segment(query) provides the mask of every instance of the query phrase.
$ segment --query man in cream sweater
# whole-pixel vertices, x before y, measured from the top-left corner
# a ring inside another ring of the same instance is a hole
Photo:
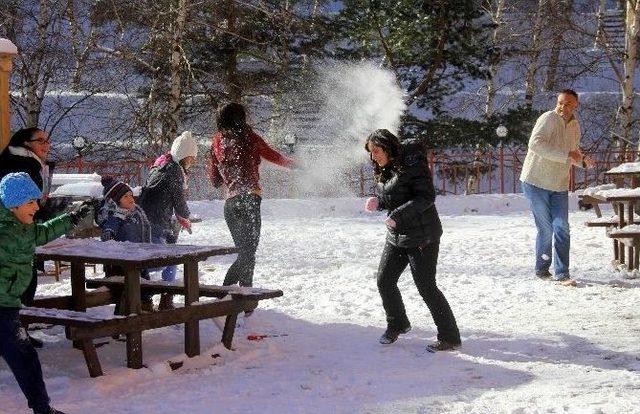
[[[573,115],[578,105],[578,95],[574,90],[566,89],[558,95],[556,108],[541,115],[536,122],[529,141],[527,153],[520,178],[524,194],[528,200],[533,214],[537,230],[535,272],[538,277],[549,280],[552,276],[549,271],[552,261],[552,240],[553,246],[554,279],[567,286],[575,286],[575,281],[570,278],[569,268],[570,234],[568,218],[568,194],[570,170],[572,164],[584,168],[592,167],[594,163],[590,158],[583,155],[579,148],[581,135],[579,123]]]

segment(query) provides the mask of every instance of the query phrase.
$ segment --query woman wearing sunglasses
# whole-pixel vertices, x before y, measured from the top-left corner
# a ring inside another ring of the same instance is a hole
[[[47,161],[50,148],[50,139],[47,133],[41,129],[34,127],[21,129],[14,133],[8,145],[0,154],[0,180],[9,173],[26,172],[42,192],[42,196],[39,201],[40,208],[33,217],[35,221],[45,221],[54,217],[54,211],[46,203],[50,189],[54,163]],[[43,268],[43,262],[36,262],[33,268],[33,277],[29,286],[22,296],[22,303],[27,306],[31,305],[35,296],[37,285],[37,268]],[[33,346],[40,348],[43,344],[40,340],[30,337]]]

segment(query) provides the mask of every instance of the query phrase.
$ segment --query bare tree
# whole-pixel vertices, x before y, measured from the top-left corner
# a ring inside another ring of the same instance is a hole
[[[538,5],[537,10],[534,16],[532,31],[531,43],[528,53],[529,56],[527,70],[525,76],[525,103],[530,109],[533,105],[533,100],[536,89],[536,75],[539,68],[539,59],[541,52],[542,33],[545,25],[545,14],[548,1],[553,1],[551,0],[538,0]]]
[[[489,63],[489,75],[486,86],[487,90],[485,109],[485,114],[488,118],[493,114],[495,105],[496,85],[496,79],[498,72],[501,59],[501,53],[498,51],[499,47],[499,38],[503,23],[502,19],[505,8],[505,0],[491,0],[487,6],[487,11],[494,23],[495,27],[492,36],[493,56]]]

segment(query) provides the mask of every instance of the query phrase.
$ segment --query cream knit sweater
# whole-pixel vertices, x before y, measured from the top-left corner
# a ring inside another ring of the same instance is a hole
[[[567,191],[569,187],[569,177],[571,162],[568,156],[569,151],[578,149],[581,133],[578,121],[574,118],[567,123],[556,111],[547,111],[539,117],[532,131],[528,146],[528,151],[523,166],[520,180],[540,188],[551,191]]]

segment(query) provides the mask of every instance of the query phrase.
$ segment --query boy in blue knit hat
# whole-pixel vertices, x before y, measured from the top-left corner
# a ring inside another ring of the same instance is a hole
[[[12,371],[31,408],[35,414],[63,414],[50,406],[37,353],[33,347],[26,332],[19,319],[20,297],[28,286],[33,276],[32,265],[36,246],[44,244],[66,233],[84,217],[92,211],[90,205],[84,205],[74,212],[65,214],[41,224],[34,223],[33,217],[39,208],[38,200],[41,196],[41,191],[26,172],[7,174],[0,182],[0,354]]]

